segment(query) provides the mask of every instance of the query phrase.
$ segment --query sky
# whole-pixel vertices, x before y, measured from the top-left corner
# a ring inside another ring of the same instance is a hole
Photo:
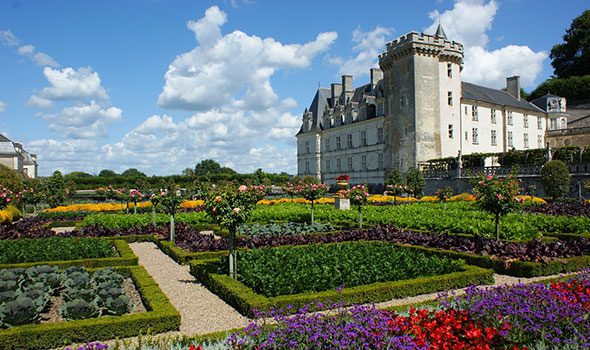
[[[362,3],[340,0],[225,0],[215,1],[193,0],[0,0],[0,132],[38,156],[40,175],[50,175],[55,169],[63,172],[80,171],[96,174],[105,168],[120,172],[134,167],[150,175],[177,174],[205,159],[213,159],[240,172],[252,172],[260,167],[267,172],[296,173],[296,137],[304,109],[309,106],[318,86],[327,87],[343,74],[353,74],[355,87],[367,83],[369,68],[378,66],[378,55],[383,52],[386,43],[411,31],[432,34],[440,21],[449,39],[464,43],[465,54],[462,80],[495,88],[504,88],[506,76],[519,75],[527,92],[552,75],[549,54],[552,46],[562,41],[562,36],[573,20],[589,6],[586,0],[442,0],[397,1],[372,0],[370,7]]]

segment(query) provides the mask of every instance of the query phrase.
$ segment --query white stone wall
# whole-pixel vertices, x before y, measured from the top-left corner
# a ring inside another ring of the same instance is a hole
[[[440,154],[440,158],[452,157],[456,156],[460,146],[461,139],[460,135],[461,113],[461,68],[458,63],[443,60],[439,62],[439,68],[440,102],[440,137],[441,141]],[[448,92],[452,92],[453,105],[449,107],[448,100]],[[452,126],[452,138],[449,134],[449,126]],[[448,70],[450,67],[451,72],[450,77]]]
[[[379,129],[384,127],[384,117],[380,117],[344,125],[334,128],[326,129],[321,132],[321,165],[322,181],[328,184],[335,184],[334,178],[342,174],[350,175],[352,184],[364,183],[369,184],[374,184],[383,183],[384,179],[384,156],[385,136],[379,141]],[[363,145],[362,133],[365,132],[366,138],[366,145]],[[352,141],[352,148],[348,142],[348,135],[351,135]],[[337,146],[337,138],[340,137],[341,142],[339,150]],[[340,161],[340,169],[337,167]],[[348,163],[351,158],[352,163]],[[362,161],[365,156],[365,162]]]

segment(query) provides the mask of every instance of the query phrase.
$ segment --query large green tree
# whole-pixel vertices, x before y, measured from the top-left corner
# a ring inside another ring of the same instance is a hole
[[[217,174],[238,174],[232,169],[227,167],[223,167],[216,161],[211,159],[203,160],[195,166],[194,175],[201,176]]]
[[[98,176],[101,177],[113,177],[117,175],[114,171],[107,169],[101,170]]]
[[[590,10],[586,10],[581,15],[574,19],[572,23],[563,36],[563,43],[555,45],[552,49],[550,55],[555,75],[560,78],[566,78],[572,76],[581,76],[590,74]]]
[[[66,198],[66,188],[64,179],[60,171],[55,171],[50,177],[46,178],[43,184],[43,191],[44,199],[52,208],[61,205],[65,202]]]
[[[126,170],[120,174],[125,177],[135,177],[133,178],[142,177],[146,177],[148,176],[144,173],[135,168],[131,168]]]

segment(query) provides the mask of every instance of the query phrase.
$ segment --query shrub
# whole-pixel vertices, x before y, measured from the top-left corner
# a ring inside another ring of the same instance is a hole
[[[33,239],[0,240],[0,264],[7,264],[44,261],[71,260],[114,257],[116,256],[112,241],[104,239],[82,238],[63,238],[53,237],[55,238]]]
[[[406,176],[406,183],[408,192],[412,193],[416,197],[421,194],[425,184],[425,181],[422,173],[419,169],[413,168],[409,170]]]
[[[554,199],[562,197],[568,194],[570,190],[570,176],[568,168],[566,164],[559,160],[554,160],[546,162],[541,171],[541,182],[546,194]]]

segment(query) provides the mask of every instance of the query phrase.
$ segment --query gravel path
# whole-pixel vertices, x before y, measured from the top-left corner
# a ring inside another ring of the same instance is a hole
[[[139,259],[139,264],[143,266],[159,285],[181,315],[181,323],[180,332],[189,335],[200,335],[247,326],[250,320],[244,317],[201,284],[196,281],[194,276],[189,273],[189,267],[178,264],[158,249],[154,243],[145,242],[143,243],[131,243],[130,246]]]

